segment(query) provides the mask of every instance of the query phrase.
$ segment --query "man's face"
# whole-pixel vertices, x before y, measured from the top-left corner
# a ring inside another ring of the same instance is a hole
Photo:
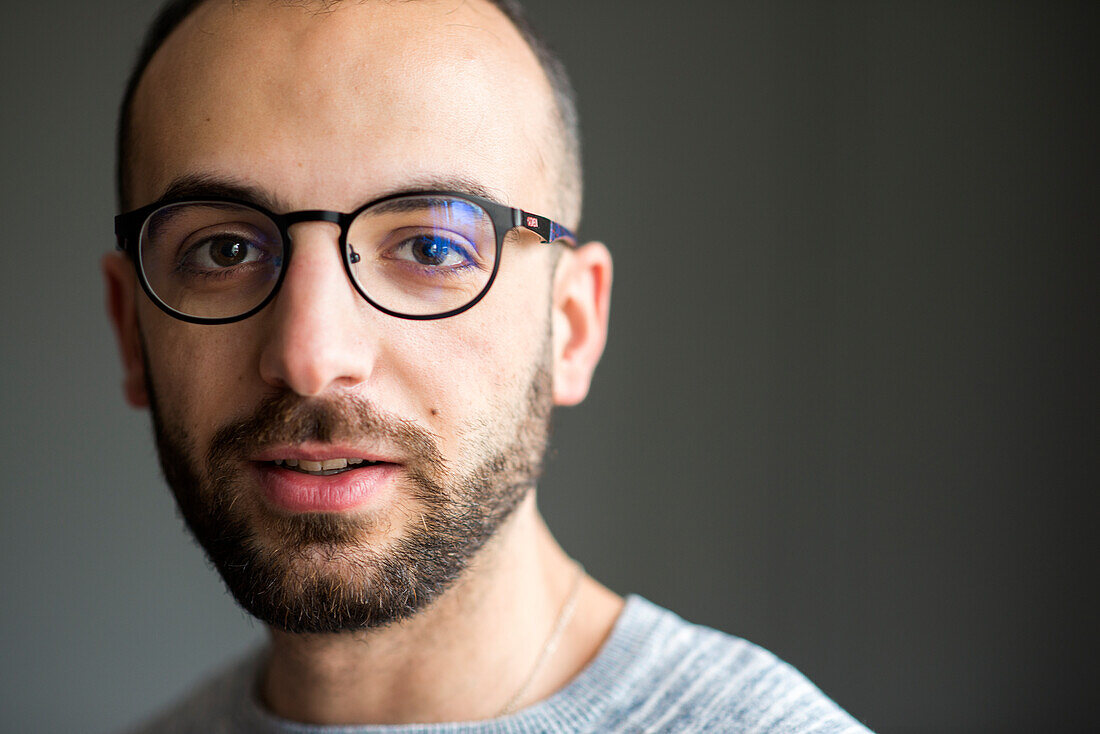
[[[295,250],[279,294],[263,311],[241,322],[215,326],[180,323],[137,295],[135,325],[143,351],[140,373],[147,395],[131,385],[132,400],[152,403],[163,467],[187,521],[245,607],[271,624],[298,631],[328,631],[386,623],[420,609],[457,576],[534,484],[545,444],[554,371],[551,316],[553,248],[516,233],[506,240],[499,276],[484,301],[461,315],[437,321],[408,321],[384,315],[356,294],[343,271],[334,224],[308,221],[291,227]],[[507,21],[486,4],[455,2],[347,4],[327,13],[260,2],[209,2],[184,22],[154,57],[139,87],[133,108],[132,205],[153,202],[182,179],[225,182],[255,190],[276,210],[325,209],[347,211],[390,192],[474,183],[510,205],[555,216],[547,151],[552,102],[533,56]],[[336,474],[303,474],[310,461],[365,459]]]

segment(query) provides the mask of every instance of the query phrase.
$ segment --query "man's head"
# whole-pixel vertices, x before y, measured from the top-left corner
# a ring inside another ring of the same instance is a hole
[[[380,312],[356,293],[342,263],[336,223],[306,220],[288,228],[295,249],[275,299],[244,321],[218,325],[184,323],[159,310],[139,291],[132,263],[116,254],[105,259],[110,309],[119,336],[130,402],[153,407],[162,465],[188,523],[242,604],[267,622],[294,631],[325,631],[383,624],[422,608],[458,577],[530,493],[542,462],[550,406],[583,400],[606,336],[610,258],[596,243],[566,251],[518,228],[505,237],[497,278],[483,300],[465,313],[439,320],[409,321]],[[132,208],[185,192],[199,197],[232,190],[275,212],[324,209],[344,212],[391,193],[472,187],[498,201],[574,224],[579,214],[579,175],[571,175],[568,119],[536,53],[499,6],[486,1],[436,0],[314,4],[208,0],[191,7],[151,56],[132,88],[121,129],[120,198]]]

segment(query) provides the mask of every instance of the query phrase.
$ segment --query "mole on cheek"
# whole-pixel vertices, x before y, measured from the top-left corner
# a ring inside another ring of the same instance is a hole
[[[438,416],[439,412],[439,410],[435,408],[431,408],[431,412],[430,410],[432,416]]]

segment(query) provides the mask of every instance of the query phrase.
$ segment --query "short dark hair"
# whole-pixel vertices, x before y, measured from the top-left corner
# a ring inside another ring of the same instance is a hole
[[[562,222],[575,230],[579,223],[583,186],[581,158],[581,142],[575,94],[564,64],[532,26],[519,0],[485,0],[502,12],[516,28],[535,55],[552,88],[557,115],[557,135],[560,148],[557,182],[558,216]],[[119,211],[123,211],[132,205],[128,171],[130,163],[132,102],[138,85],[151,59],[167,38],[196,8],[208,0],[169,0],[155,17],[146,34],[127,84],[120,108],[116,145],[116,183]],[[334,5],[341,0],[320,0],[327,5]]]

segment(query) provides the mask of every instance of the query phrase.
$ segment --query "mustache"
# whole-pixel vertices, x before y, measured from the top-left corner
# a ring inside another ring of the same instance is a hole
[[[215,432],[209,446],[208,459],[211,463],[230,457],[242,459],[273,445],[307,443],[361,442],[366,438],[397,448],[407,458],[437,470],[444,468],[445,464],[436,436],[413,422],[384,412],[362,397],[349,395],[339,398],[307,398],[288,392],[267,396],[251,414],[227,423]]]

